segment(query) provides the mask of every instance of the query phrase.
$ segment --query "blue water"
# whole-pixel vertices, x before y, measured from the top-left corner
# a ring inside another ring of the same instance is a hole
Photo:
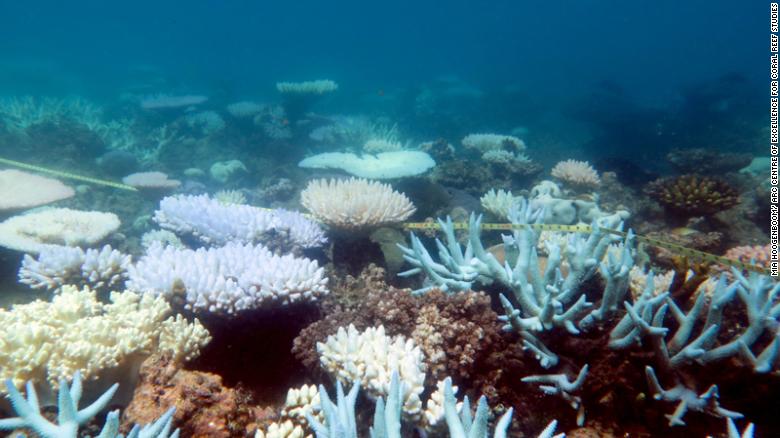
[[[306,0],[291,2],[223,1],[136,1],[122,5],[96,0],[64,2],[53,1],[1,2],[0,11],[1,93],[78,93],[109,95],[118,88],[148,79],[172,87],[214,91],[241,96],[271,93],[276,80],[301,80],[324,75],[338,81],[346,92],[357,93],[408,86],[444,75],[454,75],[485,89],[515,86],[541,98],[552,99],[585,92],[596,83],[609,80],[630,88],[633,95],[662,104],[675,98],[681,87],[736,72],[751,81],[765,81],[767,7],[729,1],[609,1],[597,2],[463,1],[326,2]]]

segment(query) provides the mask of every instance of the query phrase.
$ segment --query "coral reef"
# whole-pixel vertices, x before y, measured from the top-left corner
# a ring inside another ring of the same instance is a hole
[[[352,153],[332,152],[318,154],[304,159],[297,164],[302,168],[325,169],[340,169],[350,174],[361,178],[378,179],[390,179],[421,175],[437,164],[425,151],[405,151],[383,152],[373,155],[366,155],[358,156]]]
[[[88,379],[95,379],[104,371],[122,369],[131,374],[136,363],[155,351],[170,352],[177,361],[193,359],[211,338],[199,321],[189,322],[180,315],[170,317],[170,307],[164,299],[147,295],[141,296],[128,292],[112,292],[108,305],[97,301],[95,292],[88,289],[80,290],[72,286],[64,286],[51,302],[37,301],[27,304],[14,306],[9,310],[0,309],[0,324],[3,341],[0,351],[0,361],[3,377],[10,379],[17,385],[29,380],[36,382],[46,382],[56,387],[58,380],[79,371]]]
[[[120,225],[119,217],[112,213],[108,213],[92,211],[80,211],[63,208],[53,208],[11,217],[0,224],[0,246],[29,253],[36,254],[48,245],[85,246],[96,244],[118,229]]]
[[[158,417],[170,407],[176,408],[172,419],[185,436],[231,437],[247,435],[255,421],[257,408],[249,404],[250,397],[239,389],[228,388],[224,386],[220,377],[210,373],[182,370],[169,356],[161,355],[150,356],[141,366],[139,381],[134,393],[133,400],[124,411],[122,417],[122,424],[143,423]]]
[[[71,247],[50,245],[43,248],[36,258],[25,253],[18,275],[19,282],[27,285],[34,289],[42,288],[56,289],[65,285],[88,285],[93,289],[108,289],[120,286],[127,276],[127,271],[131,261],[130,256],[123,254],[107,245],[98,250],[89,248],[86,251],[78,247]]]
[[[159,209],[155,212],[154,219],[162,228],[170,230],[178,234],[192,235],[208,245],[219,245],[231,242],[252,243],[260,242],[269,244],[280,239],[286,244],[308,248],[320,246],[326,241],[324,233],[319,226],[299,213],[282,210],[266,210],[246,205],[226,204],[205,195],[194,196],[190,195],[179,195],[163,198],[160,202]]]
[[[57,180],[11,169],[0,171],[0,211],[11,210],[21,210],[47,204],[72,197],[76,194],[73,189]]]
[[[222,247],[196,250],[178,249],[171,246],[164,247],[155,241],[147,250],[146,254],[128,270],[127,288],[142,293],[150,293],[176,301],[189,310],[212,313],[229,314],[270,305],[282,306],[301,301],[315,300],[320,296],[328,293],[326,276],[316,261],[291,255],[279,256],[260,245],[229,243]]]
[[[393,190],[389,185],[363,179],[351,178],[347,180],[316,180],[310,181],[306,188],[301,192],[301,203],[318,220],[332,227],[343,230],[356,231],[367,228],[377,228],[387,224],[402,222],[415,212],[415,207],[406,196]]]
[[[90,405],[82,409],[77,409],[82,393],[81,374],[77,372],[73,376],[71,386],[64,378],[60,380],[59,391],[57,425],[52,423],[44,417],[40,411],[39,400],[34,386],[30,381],[26,386],[27,396],[26,400],[10,381],[6,381],[6,388],[14,408],[20,416],[0,420],[0,430],[11,430],[21,428],[31,429],[44,438],[77,438],[79,426],[87,422],[99,412],[105,409],[118,388],[118,384],[113,385]],[[127,438],[147,437],[152,438],[178,438],[179,430],[171,432],[174,409],[168,409],[165,413],[153,419],[145,426],[134,425]],[[118,411],[113,411],[108,414],[99,436],[108,438],[121,437],[117,434],[119,427]]]
[[[670,163],[677,173],[683,174],[692,173],[698,173],[704,175],[721,175],[730,172],[736,172],[750,165],[752,161],[752,155],[749,153],[732,153],[722,152],[712,148],[689,148],[684,149],[675,149],[666,154],[666,160]]]
[[[729,185],[721,180],[695,175],[684,175],[676,177],[659,179],[647,185],[646,192],[667,209],[677,215],[683,217],[709,215],[726,210],[736,205],[739,201],[738,193]]]
[[[600,183],[600,179],[594,168],[587,162],[572,160],[558,162],[552,169],[551,174],[554,178],[561,180],[564,184],[580,190],[597,187]]]

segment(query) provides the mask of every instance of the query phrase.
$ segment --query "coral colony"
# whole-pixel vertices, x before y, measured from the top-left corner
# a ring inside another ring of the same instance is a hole
[[[780,284],[766,274],[771,249],[761,223],[765,177],[747,157],[697,149],[675,150],[667,156],[673,173],[637,184],[623,182],[639,174],[626,168],[572,159],[543,164],[542,144],[524,128],[490,134],[482,128],[432,138],[393,118],[323,113],[328,98],[341,90],[336,81],[276,82],[277,104],[242,99],[231,103],[197,94],[137,96],[121,119],[114,109],[81,99],[11,98],[0,100],[0,130],[26,152],[60,138],[62,161],[45,153],[8,156],[0,173],[0,242],[7,294],[0,309],[0,375],[5,381],[0,430],[46,437],[173,437],[344,438],[564,436],[777,436],[780,423],[773,413],[780,388]],[[424,109],[442,90],[430,88],[417,97],[419,114],[435,114]]]

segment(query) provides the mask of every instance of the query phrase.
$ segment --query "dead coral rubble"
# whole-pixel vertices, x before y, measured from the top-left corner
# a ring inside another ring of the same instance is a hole
[[[257,410],[249,405],[249,397],[241,391],[223,386],[221,377],[215,374],[180,369],[169,358],[162,356],[153,356],[144,362],[140,370],[140,380],[130,405],[124,410],[122,424],[126,426],[136,423],[145,424],[157,418],[170,407],[175,407],[174,424],[181,430],[182,436],[195,437],[227,437],[244,436],[253,429],[252,422],[259,416]]]

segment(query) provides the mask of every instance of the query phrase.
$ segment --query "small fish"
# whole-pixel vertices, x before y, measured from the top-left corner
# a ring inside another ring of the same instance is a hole
[[[696,230],[691,228],[685,227],[677,227],[673,229],[672,228],[671,233],[678,236],[689,236],[695,234],[700,232]]]

